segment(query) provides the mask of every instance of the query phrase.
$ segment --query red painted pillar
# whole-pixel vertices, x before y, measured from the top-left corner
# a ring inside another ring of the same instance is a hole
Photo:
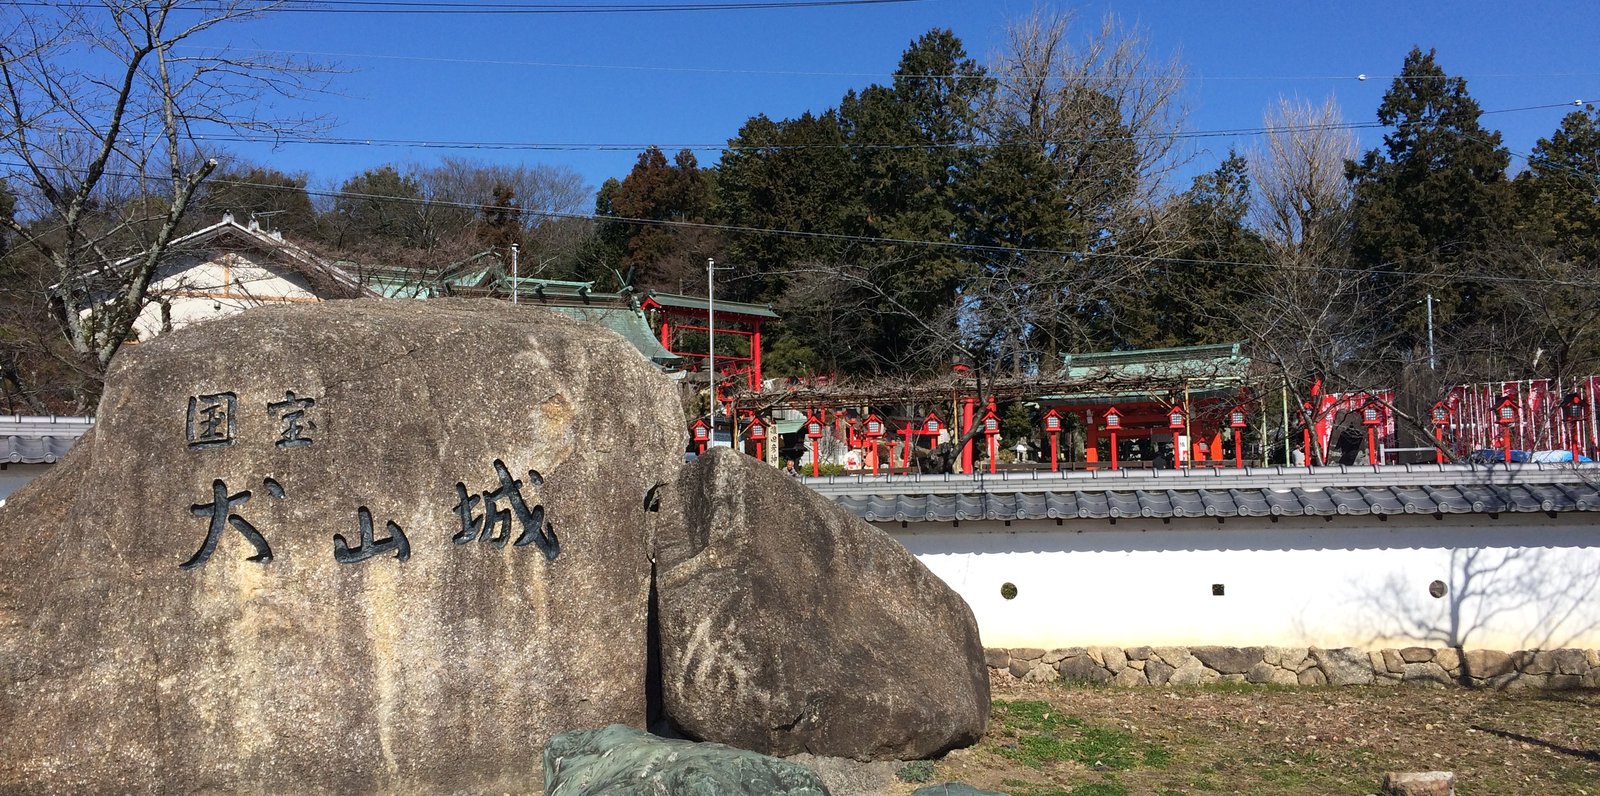
[[[1369,425],[1367,430],[1368,434],[1368,444],[1369,464],[1375,465],[1379,464],[1378,456],[1376,448],[1376,427]]]
[[[672,337],[670,316],[663,312],[660,330],[660,340],[662,347],[670,351],[672,350],[671,341]]]
[[[962,457],[963,474],[973,474],[973,451],[971,435],[975,419],[974,415],[977,399],[973,396],[969,396],[963,399],[963,430],[962,435],[966,440],[963,446]]]
[[[1059,433],[1051,433],[1051,472],[1058,472],[1059,468],[1059,454],[1058,456]]]
[[[1571,431],[1570,438],[1572,461],[1575,466],[1580,462],[1580,445],[1581,421],[1574,421],[1571,426]]]
[[[753,376],[754,382],[750,385],[751,391],[760,392],[762,388],[761,353],[761,322],[757,321],[754,325],[754,329],[750,343],[752,360]]]
[[[812,438],[813,473],[813,477],[819,477],[820,473],[820,438]]]
[[[1442,433],[1443,427],[1436,425],[1436,453],[1437,463],[1443,465],[1446,461],[1445,455],[1443,449],[1443,437]]]
[[[1508,465],[1512,462],[1511,433],[1510,423],[1503,426],[1504,461]]]
[[[986,434],[990,473],[993,474],[997,472],[997,445],[998,435],[990,434]]]
[[[1110,456],[1110,466],[1112,471],[1119,470],[1118,436],[1118,432],[1110,431],[1110,446],[1109,450]]]
[[[903,460],[903,466],[909,468],[911,464],[911,455],[913,446],[914,432],[912,424],[908,423],[901,432],[904,437]]]

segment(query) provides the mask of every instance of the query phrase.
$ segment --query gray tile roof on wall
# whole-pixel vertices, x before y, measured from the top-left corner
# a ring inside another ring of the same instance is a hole
[[[1318,468],[1314,470],[1232,471],[1229,478],[1188,477],[1180,473],[1131,478],[1099,478],[1087,473],[1035,478],[948,476],[925,478],[809,480],[810,485],[865,520],[879,522],[1081,519],[1311,516],[1600,511],[1600,470],[1576,470],[1569,466],[1513,471],[1447,466],[1424,471],[1408,468]]]
[[[0,416],[0,435],[4,435],[6,441],[4,449],[0,449],[0,463],[29,464],[53,463],[59,460],[83,434],[93,427],[94,419],[84,417],[24,416]]]

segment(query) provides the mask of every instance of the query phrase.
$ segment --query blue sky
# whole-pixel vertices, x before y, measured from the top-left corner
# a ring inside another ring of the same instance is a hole
[[[929,0],[876,6],[683,13],[533,15],[285,14],[227,31],[229,46],[313,53],[350,71],[335,78],[336,95],[315,98],[310,106],[337,121],[333,136],[362,138],[576,145],[721,145],[753,114],[778,118],[834,106],[846,90],[887,81],[907,43],[933,27],[948,27],[984,62],[996,48],[1006,23],[1032,11],[1034,0]],[[1450,74],[1466,76],[1472,95],[1489,111],[1566,103],[1564,107],[1496,113],[1484,118],[1516,153],[1553,131],[1574,100],[1600,101],[1600,5],[1576,1],[1341,2],[1149,1],[1075,4],[1080,37],[1109,12],[1144,28],[1157,55],[1179,55],[1191,74],[1184,94],[1192,131],[1259,127],[1263,110],[1280,95],[1338,99],[1349,122],[1372,122],[1382,95],[1412,45],[1437,48],[1439,61]],[[278,147],[235,147],[235,152],[285,171],[310,173],[313,187],[332,187],[361,170],[389,163],[427,163],[446,155],[571,166],[596,188],[606,177],[626,175],[638,151],[481,151],[409,147],[291,144]],[[1251,138],[1200,138],[1189,173],[1213,167],[1231,145],[1247,148]],[[1363,149],[1379,143],[1380,131],[1362,132]],[[699,151],[702,163],[714,162],[717,151]]]

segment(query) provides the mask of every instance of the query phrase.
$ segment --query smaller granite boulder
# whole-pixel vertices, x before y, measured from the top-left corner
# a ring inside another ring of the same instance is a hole
[[[782,756],[801,753],[869,760],[928,758],[975,742],[982,736],[989,709],[988,669],[975,620],[965,601],[892,538],[764,463],[725,448],[713,450],[684,468],[675,484],[661,496],[659,525],[654,541],[663,706],[667,717],[689,737]]]
[[[543,757],[546,796],[782,796],[828,796],[828,791],[815,773],[801,765],[718,744],[664,739],[621,724],[598,729],[563,733],[553,737],[545,747]]]

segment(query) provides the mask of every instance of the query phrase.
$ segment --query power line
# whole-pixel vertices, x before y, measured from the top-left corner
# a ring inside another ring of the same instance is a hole
[[[976,79],[1008,74],[1013,70],[990,68],[986,75],[924,73],[749,69],[622,64],[553,62],[503,59],[464,58],[403,54],[331,52],[264,48],[210,48],[197,45],[184,45],[181,49],[222,53],[268,54],[325,58],[347,58],[465,64],[501,67],[514,66],[540,68],[739,75],[763,75],[793,77],[847,78]],[[1125,81],[1150,80],[1176,82],[1244,81],[1251,82],[1300,81],[1360,81],[1394,79],[1402,75],[1325,74],[1321,75],[1140,75],[1125,77]],[[1592,73],[1508,73],[1412,76],[1413,79],[1560,79],[1600,77],[1600,72]],[[1065,80],[1076,76],[1051,74],[1045,76],[1046,80]]]
[[[1419,275],[1388,270],[1397,263],[1386,263],[1376,268],[1357,268],[1185,258],[1144,254],[1128,254],[1039,247],[1014,247],[943,240],[927,240],[755,227],[739,225],[630,217],[596,213],[575,213],[413,197],[402,197],[269,184],[223,178],[214,178],[209,182],[276,191],[301,191],[309,196],[366,200],[378,202],[461,209],[474,212],[505,211],[546,219],[621,223],[639,226],[652,226],[885,246],[908,246],[935,249],[1021,256],[1057,257],[1080,262],[1091,259],[1206,267],[1235,267],[1380,278],[1413,278]],[[1462,277],[1477,282],[1595,288],[1593,283],[1487,274]],[[141,179],[146,175],[108,172],[108,176]],[[0,165],[22,168],[28,164],[0,161]],[[54,170],[69,171],[64,167],[47,167]]]
[[[527,15],[664,13],[804,9],[922,3],[931,0],[780,0],[717,2],[623,3],[600,3],[428,2],[417,0],[291,0],[285,4],[266,9],[276,13],[453,15]],[[85,9],[104,8],[98,4],[86,2],[52,2],[48,0],[12,0],[13,5],[39,7]],[[179,3],[175,10],[204,12],[227,11],[220,3],[202,2]]]

